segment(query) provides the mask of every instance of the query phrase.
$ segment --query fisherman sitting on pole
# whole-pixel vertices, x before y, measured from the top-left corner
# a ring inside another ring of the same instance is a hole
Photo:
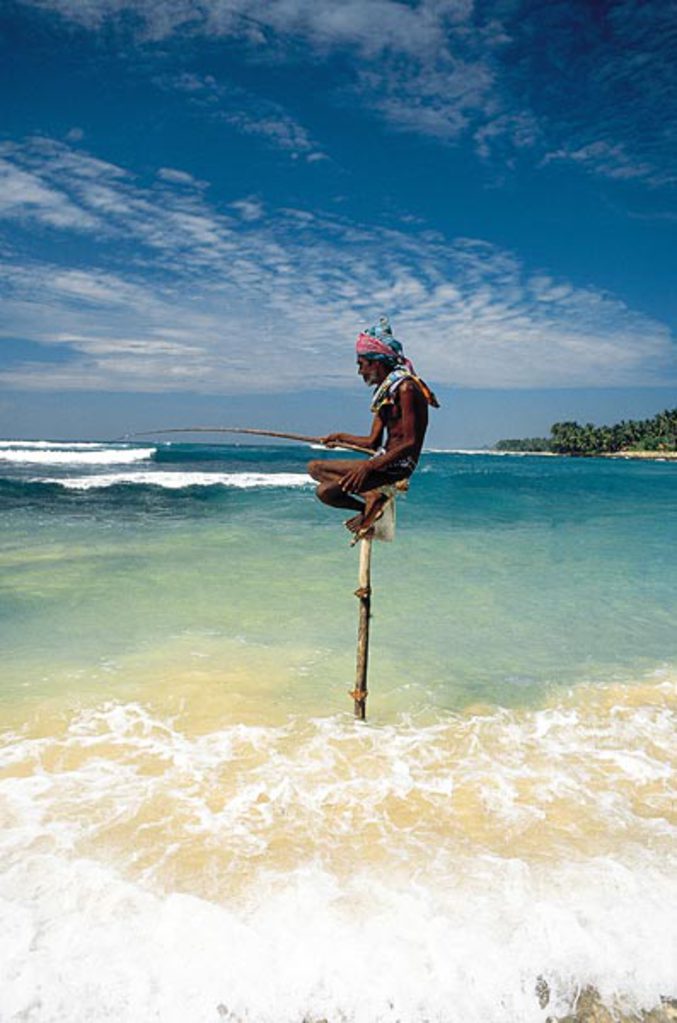
[[[319,484],[316,491],[318,498],[329,506],[354,510],[359,513],[347,521],[346,526],[360,538],[369,535],[375,523],[381,515],[388,498],[380,488],[408,478],[416,467],[423,444],[428,423],[428,405],[439,407],[434,394],[416,374],[410,361],[404,357],[401,343],[394,338],[387,317],[381,317],[378,326],[369,328],[359,335],[356,345],[358,373],[367,386],[376,388],[370,410],[375,414],[369,437],[356,436],[344,433],[332,433],[320,439],[328,447],[339,447],[343,444],[363,446],[375,452],[368,460],[312,460],[308,466],[309,473]],[[364,500],[357,499],[356,494],[363,495]]]

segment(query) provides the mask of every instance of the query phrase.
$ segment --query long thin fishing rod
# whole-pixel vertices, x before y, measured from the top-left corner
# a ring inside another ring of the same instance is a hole
[[[135,437],[166,434],[171,433],[231,433],[273,437],[332,447],[324,445],[320,437],[303,435],[292,433],[253,428],[231,427],[214,427],[196,426],[194,427],[170,428],[134,432],[125,434],[122,439],[127,440]],[[364,454],[374,455],[374,451],[366,447],[344,443],[340,443],[335,446]]]

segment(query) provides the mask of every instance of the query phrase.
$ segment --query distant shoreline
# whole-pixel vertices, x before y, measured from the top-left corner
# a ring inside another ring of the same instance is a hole
[[[610,425],[596,426],[590,422],[583,424],[573,421],[555,422],[551,427],[549,436],[508,437],[497,440],[493,446],[497,451],[538,453],[549,452],[577,457],[601,457],[633,460],[672,461],[677,459],[677,407],[657,413],[654,417],[640,421],[626,420]]]
[[[671,461],[677,461],[677,451],[630,451],[604,452],[575,455],[566,453],[538,451],[505,450],[495,451],[483,452],[487,453],[501,455],[536,456],[543,457],[596,458],[630,460]]]
[[[424,449],[423,454],[489,455],[494,456],[538,457],[557,458],[598,458],[622,460],[677,461],[677,451],[630,451],[604,452],[584,454],[572,454],[548,451],[508,449],[449,449]]]
[[[620,451],[616,452],[602,453],[594,457],[601,457],[615,459],[632,459],[662,461],[677,461],[677,451]]]

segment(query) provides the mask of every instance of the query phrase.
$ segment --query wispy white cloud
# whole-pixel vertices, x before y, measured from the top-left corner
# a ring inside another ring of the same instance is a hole
[[[29,165],[38,183],[47,182],[53,201],[32,206],[30,215],[48,231],[90,233],[92,248],[84,262],[55,265],[31,257],[30,246],[0,266],[7,335],[49,345],[70,345],[73,358],[61,364],[20,363],[1,375],[6,386],[41,389],[76,388],[141,391],[183,390],[206,393],[284,391],[311,386],[345,387],[353,377],[352,343],[357,330],[386,310],[420,371],[437,383],[479,387],[516,387],[652,385],[677,381],[674,344],[666,327],[594,288],[582,288],[524,264],[514,255],[474,238],[446,241],[436,233],[398,231],[296,209],[272,209],[253,197],[237,199],[221,210],[208,203],[205,194],[168,179],[143,189],[125,170],[109,165],[93,180],[91,157],[39,139],[15,150],[6,160],[20,169]],[[53,209],[60,196],[76,210],[68,222],[54,222]],[[103,206],[98,189],[105,186],[111,195]]]
[[[66,18],[92,29],[98,28],[107,20],[125,14],[135,16],[138,31],[147,38],[164,39],[178,31],[221,36],[237,36],[256,44],[269,42],[272,34],[282,33],[302,37],[318,47],[354,46],[365,56],[377,55],[388,49],[417,54],[437,48],[443,41],[445,31],[457,25],[467,25],[473,14],[473,0],[423,0],[415,7],[391,0],[344,0],[339,5],[332,0],[174,0],[170,3],[158,3],[154,0],[26,0],[33,6],[57,11]]]
[[[161,167],[157,172],[157,176],[160,180],[169,182],[173,184],[183,185],[194,188],[202,189],[208,187],[208,183],[197,179],[187,172],[173,168]]]
[[[246,221],[253,221],[261,219],[264,213],[264,207],[262,202],[254,197],[249,197],[237,200],[228,204]]]
[[[479,6],[470,0],[420,0],[415,5],[395,0],[184,0],[23,0],[25,5],[59,12],[63,17],[95,31],[108,20],[124,17],[143,40],[166,40],[170,37],[237,39],[241,58],[318,62],[340,52],[343,70],[339,95],[382,119],[393,130],[412,132],[450,143],[473,140],[480,158],[504,169],[526,154],[540,167],[564,161],[611,180],[659,186],[674,182],[671,166],[676,138],[668,117],[656,113],[674,108],[673,6],[624,0],[602,5],[570,4],[525,5],[517,0],[491,0]],[[188,70],[174,83],[194,99],[218,110],[230,125],[288,153],[314,162],[323,158],[327,147],[313,140],[300,121],[274,101],[230,96],[213,75],[198,75]]]
[[[487,62],[483,60],[465,61],[456,59],[447,52],[443,52],[437,58],[413,62],[404,69],[397,58],[386,59],[376,68],[361,71],[358,77],[356,88],[367,105],[384,116],[392,128],[401,131],[415,132],[448,141],[458,139],[479,116],[483,116],[496,104],[493,95],[493,75]]]
[[[91,230],[97,226],[97,219],[77,205],[61,190],[56,190],[49,186],[39,175],[23,169],[7,159],[0,158],[0,215],[20,219],[36,219],[54,227],[68,227],[76,229]],[[4,150],[10,155],[14,147],[5,145]]]
[[[296,62],[299,58],[299,43],[307,59],[315,62],[339,50],[356,61],[354,71],[345,80],[344,89],[355,100],[379,114],[394,129],[432,135],[445,140],[455,140],[479,114],[498,112],[492,53],[506,41],[496,19],[479,19],[472,0],[422,0],[414,6],[394,0],[223,0],[175,0],[170,4],[158,4],[150,0],[24,0],[29,5],[59,11],[63,17],[95,30],[107,20],[131,14],[142,37],[158,40],[177,34],[239,39],[257,58],[284,59],[288,49]],[[276,103],[262,100],[241,103],[213,76],[184,71],[174,85],[204,104],[227,106],[222,112],[231,124],[245,132],[258,135],[281,148],[319,160],[324,154],[302,126]]]
[[[641,159],[637,155],[629,153],[624,145],[619,143],[613,144],[605,140],[598,140],[576,148],[566,147],[547,153],[542,160],[543,164],[559,161],[566,161],[578,164],[587,169],[611,179],[626,181],[639,180],[655,186],[671,184],[677,181],[677,174],[668,169],[660,169],[650,161]]]
[[[519,7],[505,23],[511,37],[510,60],[503,64],[502,89],[537,119],[541,137],[535,156],[545,157],[541,165],[563,160],[606,179],[658,187],[675,183],[674,152],[677,141],[674,113],[677,95],[674,52],[674,8],[672,4],[638,3],[634,0],[616,0],[604,5],[591,5],[570,3],[535,5],[525,19]]]
[[[221,84],[211,75],[201,76],[185,72],[172,78],[158,79],[162,85],[186,93],[193,102],[205,106],[210,116],[246,134],[260,137],[273,148],[286,152],[293,158],[304,157],[309,163],[327,158],[304,126],[287,112],[280,103],[255,96],[240,88]]]
[[[216,223],[208,213],[199,190],[188,191],[162,175],[152,188],[142,190],[127,171],[50,139],[39,137],[24,145],[0,143],[0,158],[3,162],[8,186],[5,193],[4,215],[52,226],[76,229],[95,237],[100,250],[107,244],[119,244],[122,239],[141,241],[148,248],[178,255],[183,249],[190,248],[196,259],[202,245],[205,253],[229,249],[229,218],[223,214]]]
[[[519,110],[508,113],[501,113],[493,117],[489,116],[475,131],[474,138],[478,155],[485,160],[490,160],[502,153],[504,161],[509,164],[515,155],[524,150],[536,150],[542,143],[542,130],[535,116],[527,110]]]
[[[275,148],[289,152],[293,158],[303,155],[308,159],[322,159],[324,154],[314,148],[307,131],[296,121],[279,110],[267,111],[259,110],[258,114],[248,111],[238,111],[222,113],[223,120],[244,133],[261,137]]]

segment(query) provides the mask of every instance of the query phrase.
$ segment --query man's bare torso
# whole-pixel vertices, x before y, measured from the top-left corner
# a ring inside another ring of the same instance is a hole
[[[425,437],[428,424],[428,404],[419,387],[411,381],[407,380],[402,383],[393,396],[393,403],[385,406],[379,413],[386,431],[385,451],[389,451],[393,448],[399,447],[406,439],[401,406],[401,396],[403,391],[407,390],[411,395],[412,408],[415,422],[415,442],[414,449],[411,454],[415,461],[418,461]]]

